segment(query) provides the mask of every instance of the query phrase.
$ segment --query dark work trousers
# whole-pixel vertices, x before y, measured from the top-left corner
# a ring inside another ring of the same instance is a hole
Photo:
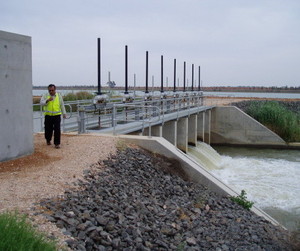
[[[52,138],[53,132],[54,130],[54,144],[56,145],[60,145],[60,140],[61,134],[60,127],[61,119],[61,115],[59,115],[51,116],[47,115],[46,114],[44,123],[45,127],[45,138],[47,142],[50,142]]]

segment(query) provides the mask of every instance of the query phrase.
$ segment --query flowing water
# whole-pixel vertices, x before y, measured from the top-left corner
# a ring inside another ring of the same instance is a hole
[[[300,150],[257,149],[253,148],[223,147],[215,147],[215,152],[211,147],[206,145],[199,141],[197,147],[189,147],[189,154],[213,174],[231,187],[239,194],[244,189],[247,193],[247,199],[254,202],[256,206],[262,209],[283,225],[290,230],[299,230],[300,224]],[[208,158],[213,160],[207,161]]]

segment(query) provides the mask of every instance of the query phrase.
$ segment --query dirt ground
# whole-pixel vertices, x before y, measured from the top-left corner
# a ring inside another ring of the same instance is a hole
[[[204,105],[211,105],[224,106],[229,105],[232,103],[244,101],[255,100],[270,100],[285,101],[289,102],[296,101],[300,101],[300,97],[299,99],[288,99],[270,98],[262,98],[244,97],[222,97],[210,96],[205,98]]]
[[[62,195],[66,189],[72,186],[74,181],[83,177],[83,171],[89,168],[94,164],[100,162],[116,152],[116,139],[110,137],[79,135],[62,135],[61,144],[61,149],[55,149],[53,145],[47,146],[43,134],[34,134],[34,153],[28,156],[0,163],[0,212],[17,210],[19,212],[27,214],[33,222],[40,230],[57,237],[61,242],[66,238],[57,227],[40,216],[36,215],[32,209],[41,199],[55,197]]]

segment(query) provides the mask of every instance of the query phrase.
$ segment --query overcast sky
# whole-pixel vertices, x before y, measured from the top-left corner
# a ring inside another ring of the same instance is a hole
[[[128,45],[129,69],[129,84],[133,86],[133,77],[136,73],[137,85],[145,85],[145,53],[149,50],[149,85],[151,85],[153,75],[155,85],[160,85],[160,56],[164,55],[164,76],[168,78],[169,85],[173,85],[173,61],[177,59],[177,77],[181,86],[183,81],[183,61],[187,63],[187,79],[191,85],[191,65],[195,64],[195,84],[198,84],[198,66],[201,66],[201,79],[204,86],[226,85],[224,86],[300,86],[300,0],[295,0],[100,0],[0,0],[0,30],[26,35],[32,37],[33,85],[46,85],[53,83],[60,85],[97,85],[97,38],[101,37],[102,57],[102,84],[107,83],[109,70],[112,78],[118,85],[124,85],[125,73],[125,45]]]

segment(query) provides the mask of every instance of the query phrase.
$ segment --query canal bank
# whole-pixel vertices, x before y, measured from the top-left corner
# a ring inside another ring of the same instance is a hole
[[[202,166],[193,159],[181,151],[172,144],[166,140],[160,137],[151,137],[151,138],[143,136],[144,137],[138,136],[139,137],[133,136],[125,135],[119,137],[127,142],[133,143],[141,147],[150,151],[155,154],[159,154],[164,156],[168,158],[177,160],[180,164],[182,169],[187,177],[192,181],[203,185],[220,195],[227,196],[238,196],[238,193],[229,186],[224,183],[219,179],[212,175],[206,168],[207,167]],[[258,215],[265,218],[267,220],[276,225],[278,225],[278,222],[267,214],[258,208],[254,207],[251,210]]]
[[[225,196],[220,196],[204,186],[187,180],[176,160],[171,160],[156,154],[148,152],[133,145],[130,147],[120,144],[120,151],[102,164],[94,165],[94,169],[89,172],[85,172],[85,179],[78,183],[77,189],[67,191],[64,198],[56,199],[47,199],[39,204],[45,208],[50,220],[60,226],[72,237],[67,242],[71,249],[91,250],[95,249],[106,250],[235,250],[292,250],[293,243],[284,229],[273,225],[269,222],[238,205]]]
[[[216,107],[215,110],[220,110],[215,113],[221,114],[214,116],[212,112],[212,123],[210,127],[212,134],[212,143],[215,143],[214,138],[220,139],[220,132],[224,134],[225,141],[216,143],[228,143],[228,139],[231,140],[230,144],[235,145],[240,147],[246,145],[250,142],[255,147],[260,146],[261,148],[268,147],[292,147],[296,148],[299,144],[295,143],[288,145],[271,132],[248,117],[236,109],[231,107]],[[187,129],[181,129],[181,131],[189,131],[192,129],[189,125],[190,121],[188,119],[188,123],[180,123]],[[275,138],[277,140],[271,139],[271,143],[264,140],[265,132],[269,132],[267,137]],[[179,133],[185,142],[184,145],[189,143],[189,137],[183,137],[182,133]],[[205,135],[205,138],[209,138],[209,135]],[[163,130],[151,130],[154,131],[165,131]],[[194,127],[193,131],[198,131]],[[177,131],[174,135],[178,135]],[[217,126],[222,125],[222,128]],[[258,126],[260,129],[256,130]],[[277,143],[279,139],[280,144]],[[172,127],[176,129],[176,126]],[[202,124],[200,120],[200,125]],[[201,132],[201,128],[199,131]],[[233,137],[231,136],[236,135]],[[178,123],[177,126],[178,129]]]
[[[188,154],[198,162],[203,164],[210,173],[239,193],[242,189],[246,191],[248,200],[253,201],[255,205],[272,216],[288,229],[295,232],[300,226],[300,213],[299,209],[300,201],[299,199],[300,185],[297,178],[300,177],[300,159],[299,150],[275,149],[223,146],[208,146],[199,141],[197,147],[190,145]]]
[[[56,227],[54,223],[49,221],[43,216],[37,215],[35,210],[36,206],[32,206],[43,198],[58,198],[57,202],[61,200],[63,194],[66,189],[69,191],[73,187],[72,182],[82,178],[82,174],[100,164],[107,158],[115,153],[115,144],[119,147],[135,147],[116,141],[117,137],[104,137],[97,134],[96,136],[90,135],[62,134],[62,146],[59,151],[52,146],[46,146],[43,134],[35,134],[35,152],[33,156],[29,156],[16,160],[4,162],[0,172],[1,186],[1,195],[2,201],[0,210],[10,210],[17,208],[22,212],[28,213],[36,225],[42,230],[54,236],[58,237],[61,243],[70,238],[70,236],[62,234],[62,230]],[[238,234],[241,241],[246,239],[241,234],[251,231],[249,238],[257,236],[266,236],[266,234],[271,238],[269,244],[277,245],[282,241],[288,241],[291,237],[288,232],[274,227],[265,222],[267,228],[261,228],[257,231],[258,222],[254,222],[255,228],[241,220],[241,215],[230,219],[233,229],[229,231],[228,229],[220,232],[227,233]],[[223,214],[224,210],[220,210],[220,218],[216,218],[214,206],[222,206],[214,200],[210,202],[208,212],[204,207],[203,212],[212,218],[206,222],[202,234],[208,234],[203,237],[203,243],[211,244],[215,245],[212,239],[204,237],[214,233],[211,228],[218,228],[218,225],[226,227],[225,221],[220,222],[216,219],[225,219]],[[290,243],[280,250],[289,250]],[[245,212],[247,210],[240,208],[241,212]],[[251,248],[251,241],[247,245]],[[111,183],[105,184],[108,188]],[[236,238],[234,243],[239,243]],[[100,165],[100,171],[104,166]],[[139,157],[136,153],[134,157]],[[155,154],[151,159],[155,159]],[[229,218],[233,215],[229,213]],[[276,235],[280,239],[275,239]],[[183,227],[181,231],[185,231]]]

